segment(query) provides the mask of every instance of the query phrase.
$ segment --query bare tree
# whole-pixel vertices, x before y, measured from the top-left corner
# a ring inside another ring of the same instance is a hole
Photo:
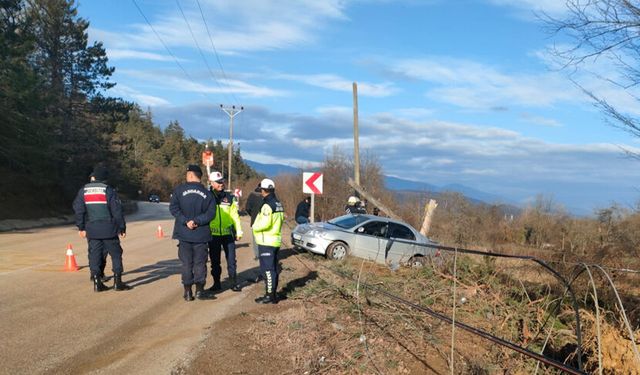
[[[636,87],[640,82],[640,5],[637,1],[623,0],[566,0],[567,14],[562,18],[555,18],[545,14],[543,18],[553,35],[566,35],[574,41],[570,47],[553,47],[552,54],[559,59],[564,69],[577,71],[583,68],[585,63],[603,59],[609,61],[619,75],[615,78],[607,77],[599,77],[628,91]],[[607,117],[611,125],[627,132],[640,139],[640,119],[623,112],[609,103],[605,98],[598,96],[574,81],[593,100],[595,104]],[[640,159],[640,154],[625,150],[629,156]]]

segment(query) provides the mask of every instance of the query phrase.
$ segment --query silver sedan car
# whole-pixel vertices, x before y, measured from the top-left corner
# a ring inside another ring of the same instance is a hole
[[[363,214],[349,214],[324,222],[312,223],[298,225],[292,233],[292,241],[293,245],[311,252],[324,255],[329,259],[340,260],[350,255],[374,261],[381,264],[392,265],[423,263],[427,256],[435,254],[436,249],[419,245],[419,244],[432,245],[437,244],[421,234],[409,225],[403,222],[389,218]]]

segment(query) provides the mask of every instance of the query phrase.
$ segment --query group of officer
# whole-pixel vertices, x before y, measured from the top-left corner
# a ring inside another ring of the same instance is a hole
[[[220,172],[214,171],[209,175],[210,189],[205,188],[201,183],[202,171],[198,165],[188,165],[186,172],[186,182],[176,187],[172,193],[169,209],[175,220],[172,238],[178,240],[178,256],[181,262],[181,276],[184,292],[183,297],[186,301],[215,299],[214,293],[221,290],[221,252],[224,251],[227,264],[227,269],[232,291],[240,291],[242,285],[238,282],[236,268],[235,242],[243,237],[236,198],[224,190],[225,180]],[[95,291],[100,292],[109,289],[103,282],[105,261],[107,254],[111,256],[115,290],[127,290],[132,288],[122,281],[123,266],[122,261],[122,250],[118,236],[126,237],[126,227],[121,204],[114,189],[106,184],[107,170],[98,166],[90,176],[90,182],[80,189],[73,204],[79,235],[88,241],[89,264]],[[255,299],[257,303],[274,304],[278,301],[276,292],[278,284],[277,256],[282,241],[281,230],[284,219],[284,208],[275,195],[275,183],[269,179],[263,179],[256,189],[260,199],[257,205],[258,209],[252,217],[252,233],[262,276],[265,284],[265,295]],[[207,274],[206,265],[209,256],[214,284],[208,289],[204,289]],[[193,284],[196,288],[194,297]]]

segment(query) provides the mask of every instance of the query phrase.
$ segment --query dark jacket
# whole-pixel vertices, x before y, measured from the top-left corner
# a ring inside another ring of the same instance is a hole
[[[119,234],[126,233],[126,224],[122,210],[121,203],[114,189],[102,182],[95,181],[87,184],[79,190],[77,195],[73,203],[76,224],[79,230],[86,231],[86,237],[89,239],[105,239],[116,238]]]
[[[256,217],[260,211],[263,204],[263,197],[258,192],[252,191],[248,197],[246,202],[245,209],[251,218],[251,226],[255,221]]]
[[[345,212],[348,214],[366,214],[366,209],[359,205],[348,205],[346,206],[345,207]]]
[[[302,200],[297,206],[295,214],[295,219],[300,218],[298,217],[303,217],[308,219],[310,216],[310,203],[305,200]]]
[[[172,238],[182,241],[197,243],[209,242],[212,238],[209,226],[210,221],[215,217],[216,207],[211,193],[199,182],[187,182],[176,187],[172,194],[169,208],[171,213],[175,218],[173,234]],[[185,225],[189,220],[193,220],[198,225],[194,230],[190,229]]]

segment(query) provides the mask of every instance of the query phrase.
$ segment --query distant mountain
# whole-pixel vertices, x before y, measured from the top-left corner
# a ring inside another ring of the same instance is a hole
[[[422,182],[407,180],[395,177],[389,176],[385,176],[385,185],[388,189],[393,190],[403,190],[416,191],[435,192],[439,192],[441,189],[434,185]]]
[[[456,184],[451,184],[443,186],[438,186],[422,182],[408,180],[390,176],[385,176],[385,185],[388,189],[396,191],[427,192],[436,194],[448,191],[459,192],[469,199],[476,202],[493,203],[512,203],[497,195],[481,191],[464,185]],[[274,177],[280,174],[297,174],[302,172],[302,169],[280,164],[266,164],[244,159],[245,163],[250,166],[258,172],[271,177]]]
[[[270,177],[274,177],[280,174],[294,174],[301,173],[301,169],[292,167],[286,165],[278,164],[265,164],[245,159],[244,158],[244,162],[258,172]]]
[[[481,201],[488,203],[511,203],[502,197],[494,194],[484,192],[464,185],[456,184],[449,184],[439,188],[443,191],[453,191],[458,192],[468,197]]]

